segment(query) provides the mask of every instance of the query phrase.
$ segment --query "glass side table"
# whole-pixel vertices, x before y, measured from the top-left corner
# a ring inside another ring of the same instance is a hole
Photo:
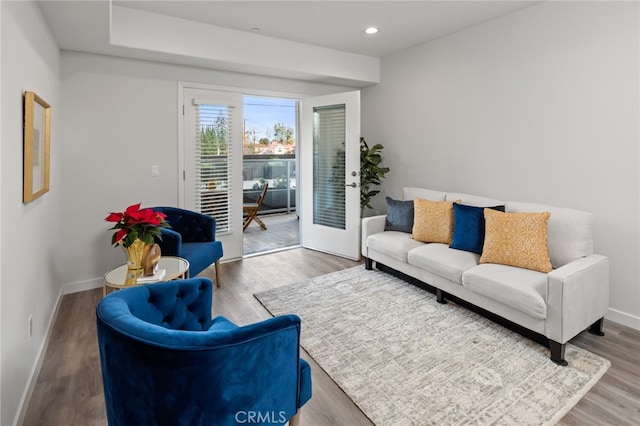
[[[158,263],[158,270],[165,270],[164,276],[159,279],[146,279],[143,276],[137,285],[156,283],[161,282],[184,278],[188,278],[189,266],[189,262],[184,258],[169,256],[162,256]],[[107,295],[108,289],[122,289],[128,287],[124,285],[127,271],[127,265],[123,264],[111,270],[104,275],[103,297]]]

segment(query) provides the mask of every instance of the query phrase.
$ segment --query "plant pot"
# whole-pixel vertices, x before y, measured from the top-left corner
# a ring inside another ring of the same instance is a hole
[[[143,273],[143,256],[145,249],[146,243],[139,239],[137,239],[128,247],[123,247],[127,254],[127,272],[124,285],[127,286],[133,286],[137,284],[137,280]]]

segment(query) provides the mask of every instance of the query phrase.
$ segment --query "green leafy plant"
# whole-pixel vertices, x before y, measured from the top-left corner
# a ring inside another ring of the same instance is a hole
[[[262,190],[263,187],[266,182],[266,179],[264,178],[259,178],[259,182],[254,183],[252,187],[253,190]]]
[[[384,148],[381,144],[376,144],[371,147],[369,147],[364,138],[360,137],[360,172],[361,176],[360,195],[360,203],[361,209],[367,208],[372,209],[371,203],[371,199],[381,191],[373,188],[372,190],[372,186],[378,186],[382,184],[382,180],[389,171],[389,168],[381,166],[382,160],[381,150]]]
[[[283,175],[278,176],[275,180],[274,189],[285,189],[289,188],[289,180],[287,176],[283,174]]]

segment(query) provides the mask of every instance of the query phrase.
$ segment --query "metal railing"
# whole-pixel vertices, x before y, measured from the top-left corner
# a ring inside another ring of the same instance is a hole
[[[295,155],[287,155],[268,156],[261,155],[244,155],[243,160],[243,203],[249,203],[256,202],[261,192],[264,183],[269,182],[269,188],[259,213],[279,213],[283,212],[290,213],[294,212],[296,208],[296,192],[297,184]]]

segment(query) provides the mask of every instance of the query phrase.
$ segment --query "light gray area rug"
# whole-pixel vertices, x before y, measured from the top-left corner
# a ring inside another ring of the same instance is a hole
[[[565,354],[570,366],[562,368],[551,362],[546,348],[453,303],[439,305],[432,294],[384,272],[365,270],[364,265],[256,294],[257,298],[274,316],[293,312],[302,318],[301,345],[376,425],[536,425],[556,423],[578,402],[610,367],[608,360],[569,344]]]

